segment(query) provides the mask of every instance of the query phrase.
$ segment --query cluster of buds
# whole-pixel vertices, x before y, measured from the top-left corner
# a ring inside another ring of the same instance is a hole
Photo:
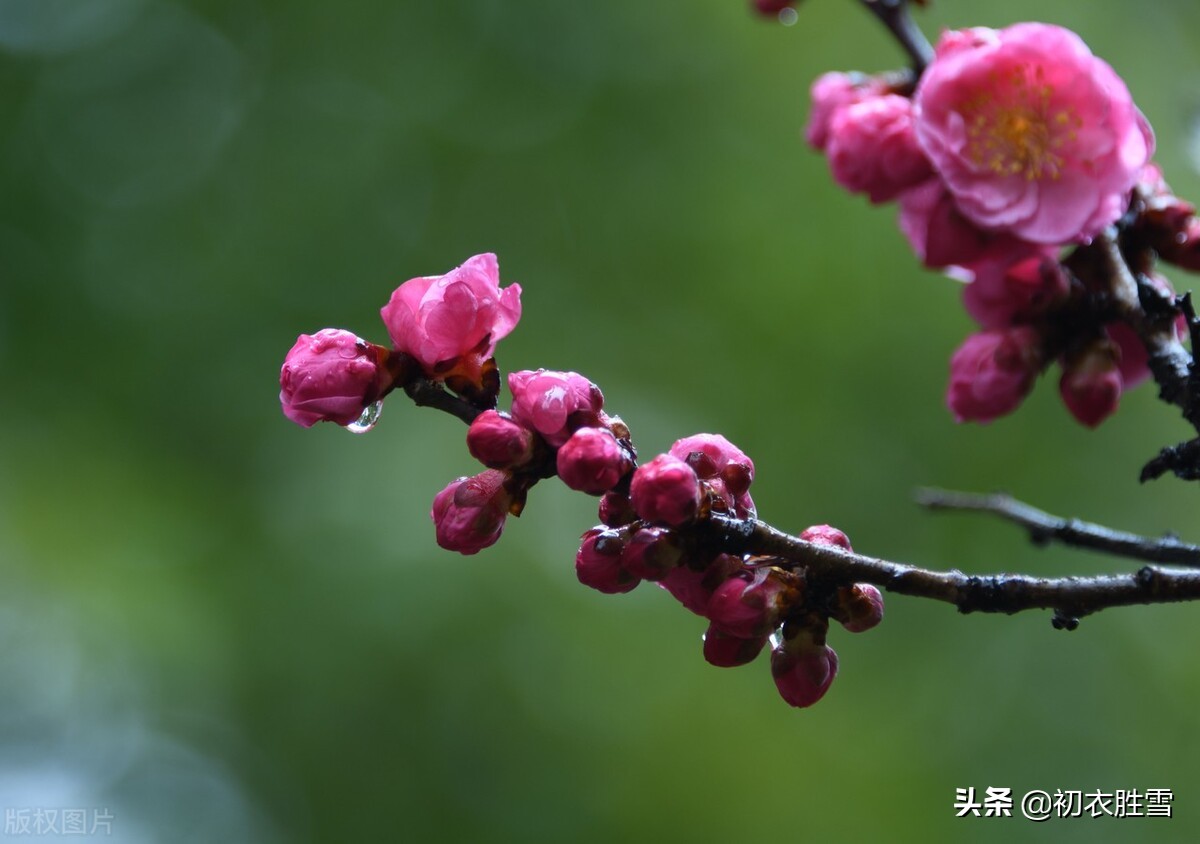
[[[825,641],[831,617],[852,631],[868,630],[882,618],[882,595],[867,584],[840,587],[808,583],[803,569],[783,559],[726,553],[703,528],[715,516],[745,521],[757,515],[750,493],[755,464],[721,434],[700,434],[677,441],[669,451],[638,467],[630,432],[620,418],[606,414],[601,389],[579,373],[544,370],[511,372],[506,380],[513,399],[508,413],[496,409],[500,378],[493,354],[497,341],[512,331],[520,315],[519,285],[501,289],[495,256],[480,254],[444,276],[416,278],[401,284],[381,312],[394,346],[390,349],[372,344],[345,330],[329,329],[300,337],[282,365],[280,398],[285,415],[305,427],[327,420],[360,432],[371,427],[384,395],[399,387],[412,394],[419,382],[458,402],[453,412],[469,421],[466,448],[485,468],[476,475],[455,479],[435,496],[430,512],[439,546],[467,555],[477,553],[500,539],[508,515],[521,515],[531,486],[556,475],[571,489],[599,497],[600,526],[585,533],[575,563],[579,581],[605,593],[626,593],[644,581],[656,582],[691,611],[709,620],[702,653],[711,664],[728,667],[752,662],[773,638],[772,672],[782,697],[793,706],[809,706],[823,696],[837,672],[837,656]],[[806,530],[801,539],[851,549],[844,534],[826,525]]]
[[[854,632],[870,629],[882,619],[883,598],[874,586],[863,584],[831,589],[807,582],[805,574],[787,561],[771,557],[729,554],[705,540],[703,523],[715,514],[741,519],[754,517],[756,510],[748,490],[755,474],[752,460],[720,434],[700,434],[677,441],[670,450],[636,469],[626,493],[615,489],[605,494],[600,510],[602,524],[584,533],[576,559],[576,574],[582,583],[605,593],[628,593],[644,581],[655,582],[685,607],[709,622],[703,641],[703,657],[714,666],[732,667],[750,663],[772,642],[771,670],[781,696],[792,706],[810,706],[824,695],[837,673],[837,655],[825,642],[830,617]],[[823,524],[803,532],[801,539],[851,549],[844,533]]]
[[[1164,187],[1147,190],[1138,185],[1162,180],[1150,159],[1155,145],[1151,128],[1134,104],[1125,83],[1072,32],[1054,25],[1027,22],[999,30],[976,28],[944,33],[928,66],[914,84],[910,75],[825,74],[814,83],[807,142],[826,155],[834,180],[848,191],[865,194],[872,203],[898,202],[900,228],[923,263],[964,281],[964,306],[981,330],[967,338],[951,359],[947,404],[958,421],[988,422],[1017,408],[1040,373],[1056,361],[1061,368],[1060,393],[1069,412],[1091,428],[1115,411],[1121,393],[1148,377],[1144,346],[1122,316],[1103,307],[1108,280],[1066,250],[1090,243],[1130,210],[1132,197],[1148,195],[1156,214],[1141,215],[1154,230],[1145,236],[1162,257],[1182,263],[1200,263],[1200,221]],[[1165,279],[1147,270],[1146,277],[1170,302],[1174,295]]]

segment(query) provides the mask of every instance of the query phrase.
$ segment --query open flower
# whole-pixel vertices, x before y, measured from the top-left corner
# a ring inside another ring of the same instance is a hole
[[[410,279],[396,289],[381,314],[395,348],[416,358],[430,377],[443,377],[458,368],[469,378],[476,379],[481,364],[493,356],[496,344],[513,330],[521,316],[520,285],[514,284],[500,290],[497,256],[487,253],[475,256],[444,275]]]
[[[1153,153],[1153,133],[1134,105],[1127,87],[1108,64],[1093,55],[1079,36],[1058,26],[1025,22],[999,31],[981,28],[945,33],[915,95],[915,129],[918,141],[952,194],[963,215],[985,229],[1010,233],[1034,243],[1055,244],[1088,239],[1121,216],[1139,172]]]

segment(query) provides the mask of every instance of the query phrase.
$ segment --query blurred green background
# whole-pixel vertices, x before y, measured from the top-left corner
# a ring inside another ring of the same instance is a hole
[[[575,368],[597,381],[647,457],[694,431],[722,431],[756,460],[759,514],[792,531],[824,521],[844,528],[860,551],[940,568],[1060,574],[1129,570],[1131,565],[1060,549],[1034,550],[1017,531],[979,517],[923,515],[910,501],[914,486],[1007,490],[1047,509],[1152,534],[1172,529],[1197,542],[1197,489],[1169,479],[1139,488],[1136,471],[1159,446],[1187,436],[1182,422],[1143,386],[1096,432],[1073,423],[1047,380],[1016,415],[986,427],[954,425],[942,401],[948,356],[970,328],[955,283],[919,269],[895,226],[895,213],[834,189],[823,161],[800,142],[810,80],[826,69],[897,67],[903,59],[873,21],[849,0],[808,0],[791,28],[755,19],[740,0],[317,2],[310,0],[0,0],[0,733],[0,807],[109,810],[113,841],[146,842],[927,840],[1191,840],[1200,826],[1196,720],[1198,606],[1105,611],[1070,635],[1052,630],[1046,614],[964,617],[934,602],[890,597],[885,624],[867,636],[831,635],[843,669],[825,701],[795,712],[777,698],[765,661],[727,672],[700,658],[701,623],[652,586],[609,598],[578,585],[571,566],[579,534],[595,522],[594,501],[544,483],[497,547],[467,559],[435,547],[428,502],[449,479],[474,471],[457,421],[392,400],[369,436],[289,424],[278,411],[277,371],[296,334],[334,325],[385,341],[377,310],[405,278],[444,272],[478,251],[498,252],[504,281],[524,286],[523,322],[498,351],[501,368]],[[944,0],[919,17],[925,29],[1043,19],[1073,27],[1122,74],[1158,132],[1161,162],[1180,195],[1199,197],[1200,11],[1192,0],[1063,2]],[[954,819],[954,789],[961,786],[1093,790],[1173,788],[1175,819],[1090,820]]]

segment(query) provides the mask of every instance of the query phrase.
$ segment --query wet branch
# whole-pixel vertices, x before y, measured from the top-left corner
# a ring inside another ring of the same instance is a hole
[[[876,16],[894,37],[910,58],[914,75],[917,79],[934,58],[934,50],[922,31],[915,25],[908,12],[908,0],[860,0],[863,6]]]
[[[1200,571],[1181,571],[1144,566],[1135,573],[1085,577],[1039,578],[1016,574],[968,575],[956,570],[939,572],[850,552],[835,546],[812,543],[790,536],[759,520],[739,520],[715,514],[698,527],[729,552],[761,554],[784,558],[805,569],[807,576],[835,583],[867,582],[894,593],[952,603],[961,613],[986,612],[1011,614],[1030,609],[1054,609],[1054,627],[1073,630],[1081,617],[1109,607],[1200,600]]]

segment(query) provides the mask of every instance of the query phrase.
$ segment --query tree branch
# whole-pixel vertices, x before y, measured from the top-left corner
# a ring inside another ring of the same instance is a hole
[[[934,57],[933,47],[908,14],[908,0],[861,0],[862,4],[881,21],[909,56],[915,78],[919,78]]]
[[[1075,519],[1054,516],[1002,493],[980,494],[933,489],[920,489],[914,494],[918,504],[932,511],[972,511],[989,513],[1028,529],[1031,541],[1039,547],[1056,541],[1066,545],[1161,564],[1200,567],[1200,546],[1188,544],[1171,535],[1155,539]]]
[[[1137,573],[1087,577],[1041,578],[1012,574],[968,575],[958,571],[938,572],[850,552],[836,546],[808,542],[782,532],[759,520],[739,520],[715,513],[696,527],[728,552],[761,554],[779,557],[805,569],[808,576],[838,583],[868,582],[895,593],[952,603],[961,613],[988,612],[1011,614],[1030,609],[1054,609],[1054,627],[1074,630],[1080,617],[1109,607],[1200,600],[1200,571],[1173,571],[1144,565]]]

